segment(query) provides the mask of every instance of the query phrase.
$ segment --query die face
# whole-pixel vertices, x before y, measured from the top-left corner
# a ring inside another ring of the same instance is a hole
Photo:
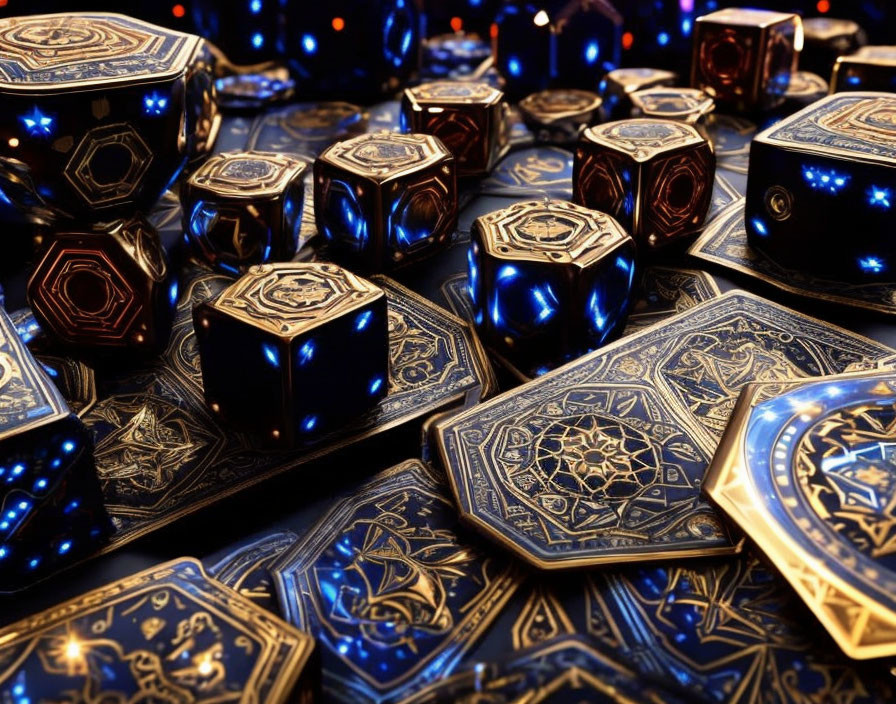
[[[631,95],[636,92],[656,87],[673,85],[677,79],[677,73],[660,69],[642,67],[616,69],[608,73],[600,83],[600,90],[604,100],[604,106],[610,119],[615,120],[624,119],[630,117],[632,108]]]
[[[611,217],[561,201],[521,203],[476,219],[468,260],[470,289],[476,323],[491,345],[506,354],[536,364],[554,362],[580,354],[603,343],[617,331],[628,311],[628,300],[635,274],[634,242]]]
[[[3,156],[21,161],[28,171],[36,199],[44,199],[65,215],[95,217],[98,210],[104,217],[119,211],[149,208],[184,166],[187,147],[185,109],[186,77],[200,38],[174,32],[118,15],[82,13],[73,15],[44,15],[7,19],[0,23],[0,43],[5,57],[0,63],[0,94],[7,107],[0,125]]]
[[[509,139],[506,121],[506,105],[503,92],[485,83],[441,81],[426,84],[406,90],[402,102],[402,118],[405,129],[437,137],[454,156],[459,176],[481,175],[489,171],[509,149]]]
[[[318,225],[334,252],[369,270],[379,269],[431,254],[447,243],[457,224],[457,202],[455,159],[436,137],[420,134],[374,133],[336,144],[323,154],[316,165],[315,194]]]
[[[799,52],[803,44],[802,26],[798,16],[786,13],[736,8],[729,8],[698,18],[696,25],[691,78],[691,85],[708,93],[717,102],[740,111],[763,110],[781,103],[788,86],[790,74],[796,69]]]
[[[277,260],[289,259],[295,254],[304,201],[304,177],[307,171],[306,163],[289,156],[264,152],[232,152],[214,156],[203,164],[190,178],[185,190],[184,208],[185,230],[196,248],[207,261],[228,272],[236,273],[250,266]]]
[[[896,146],[892,137],[896,111],[896,98],[890,93],[845,93],[832,95],[808,107],[756,136],[751,149],[751,167],[747,185],[746,222],[749,243],[780,263],[798,265],[801,269],[847,281],[891,280],[896,254],[890,235],[896,190],[892,187]],[[862,213],[862,228],[855,228],[856,213]]]
[[[422,13],[417,0],[375,0],[360,5],[352,0],[334,0],[323,7],[317,8],[300,3],[290,3],[285,9],[285,41],[286,53],[297,80],[297,88],[305,96],[342,96],[350,94],[361,99],[373,99],[383,94],[397,91],[419,69]]]
[[[577,139],[582,129],[601,121],[603,100],[594,92],[572,89],[552,89],[530,95],[519,103],[519,109],[527,126],[536,133],[536,138],[542,141],[560,143],[571,143]]]
[[[703,221],[709,208],[715,169],[715,158],[707,142],[691,125],[668,120],[633,119],[603,125],[587,130],[580,141],[574,165],[574,202],[616,216],[639,243],[652,248],[662,246],[695,231]]]
[[[339,422],[367,410],[386,394],[388,374],[388,327],[384,294],[379,288],[332,264],[282,264],[255,267],[211,302],[203,303],[194,310],[194,321],[199,347],[206,398],[213,411],[243,428],[280,443],[300,444],[314,441]],[[241,368],[246,384],[234,379],[233,368]]]
[[[28,282],[28,299],[38,319],[59,341],[81,352],[122,349],[154,351],[167,342],[173,318],[177,290],[157,233],[149,223],[139,218],[128,222],[121,221],[100,225],[92,232],[55,234]]]
[[[697,89],[669,87],[671,88],[653,88],[635,92],[630,95],[633,107],[632,114],[635,117],[678,120],[691,124],[697,124],[714,109],[714,101],[705,93]]]
[[[843,56],[836,60],[831,80],[832,92],[865,91],[884,91],[893,92],[896,88],[896,46],[865,46],[851,56]]]

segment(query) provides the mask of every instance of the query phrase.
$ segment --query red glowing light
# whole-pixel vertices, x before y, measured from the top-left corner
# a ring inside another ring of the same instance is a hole
[[[174,17],[178,18],[182,18],[185,16],[186,12],[184,5],[180,4],[175,4],[172,8],[172,13]]]
[[[450,23],[451,28],[456,32],[460,32],[463,28],[463,22],[462,18],[456,16],[451,18]]]
[[[331,24],[333,28],[336,32],[341,32],[345,27],[345,20],[341,17],[334,17]]]
[[[819,0],[816,5],[818,12],[823,14],[829,12],[831,5],[829,0]]]
[[[490,37],[495,40],[498,36],[499,32],[499,28],[497,23],[492,23],[490,27]]]
[[[623,49],[628,50],[633,46],[634,40],[634,35],[630,32],[625,32],[622,36],[621,40]]]

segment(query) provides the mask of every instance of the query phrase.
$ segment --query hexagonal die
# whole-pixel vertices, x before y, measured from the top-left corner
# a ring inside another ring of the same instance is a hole
[[[610,120],[625,119],[631,117],[632,106],[631,95],[636,92],[650,88],[673,85],[678,79],[677,74],[671,71],[652,68],[643,67],[617,69],[609,72],[600,83],[599,89],[604,101],[604,108]]]
[[[55,569],[78,560],[93,552],[111,530],[94,464],[92,437],[83,424],[71,411],[38,362],[20,340],[13,322],[0,307],[0,592],[12,591],[44,577]]]
[[[692,60],[691,85],[706,92],[721,106],[743,112],[769,109],[781,104],[788,87],[791,73],[796,70],[803,39],[802,25],[799,16],[794,14],[742,8],[728,8],[697,18],[694,29],[694,46]]]
[[[507,122],[507,108],[503,92],[485,83],[471,82],[438,81],[405,90],[403,97],[401,119],[405,131],[437,136],[456,158],[458,176],[479,176],[487,174],[509,149],[509,138]]]
[[[551,87],[592,88],[605,74],[620,65],[621,49],[622,17],[609,0],[558,0],[548,3],[532,3],[527,0],[508,0],[496,16],[492,31],[496,67],[504,79],[508,93],[516,98]]]
[[[803,19],[804,37],[804,48],[800,55],[799,68],[827,77],[831,75],[837,58],[852,54],[867,43],[867,37],[860,25],[851,20],[826,17],[813,17]]]
[[[786,118],[756,136],[752,142],[746,195],[745,222],[749,244],[780,264],[839,281],[896,281],[896,245],[892,237],[896,192],[896,146],[893,129],[896,118],[896,96],[892,93],[848,93],[833,94]]]
[[[714,101],[705,93],[697,89],[670,87],[662,87],[637,91],[630,96],[632,104],[632,116],[656,119],[666,119],[680,121],[693,125],[702,124],[706,115],[712,112],[715,106]]]
[[[710,205],[715,171],[715,156],[709,143],[693,126],[669,120],[633,119],[604,124],[585,131],[576,152],[573,174],[573,190],[575,203],[611,214],[626,228],[639,243],[649,248],[658,248],[695,232],[704,221]]]
[[[238,427],[275,443],[291,445],[306,444],[337,427],[340,423],[373,407],[387,393],[389,349],[386,297],[380,288],[333,264],[280,263],[256,266],[214,299],[195,306],[193,314],[206,399],[212,410]]]
[[[333,145],[319,157],[314,166],[314,205],[317,224],[333,255],[367,271],[375,271],[428,256],[448,243],[457,223],[457,189],[454,157],[437,138],[422,134],[399,134],[381,132],[362,136]]]
[[[563,201],[525,201],[478,218],[474,224],[468,257],[469,291],[474,307],[477,327],[492,348],[512,359],[536,366],[540,364],[553,365],[579,355],[608,341],[623,327],[630,304],[635,272],[635,243],[612,217]]]
[[[296,253],[304,203],[304,177],[308,169],[306,162],[287,155],[250,151],[218,154],[210,158],[191,175],[182,188],[184,231],[196,250],[206,261],[227,272],[236,273],[252,265],[291,259]]]
[[[575,143],[584,128],[602,121],[602,99],[594,92],[572,89],[551,89],[530,95],[519,103],[519,110],[526,124],[534,132],[537,141],[561,144]]]
[[[831,79],[831,92],[862,91],[896,91],[896,46],[866,46],[851,55],[839,57],[836,61]]]
[[[187,134],[187,129],[204,130],[198,119],[187,119],[188,82],[195,84],[204,69],[199,56],[206,46],[199,37],[176,32],[121,15],[97,13],[72,13],[0,19],[0,99],[4,108],[0,122],[0,156],[23,166],[33,185],[34,199],[68,216],[93,220],[148,210],[178,175],[185,164],[191,138],[199,148],[200,138]]]
[[[166,344],[170,333],[177,295],[177,284],[156,230],[142,216],[127,221],[121,220],[97,225],[90,229],[50,233],[48,244],[28,283],[28,300],[40,324],[59,341],[83,353],[119,349],[155,351]]]

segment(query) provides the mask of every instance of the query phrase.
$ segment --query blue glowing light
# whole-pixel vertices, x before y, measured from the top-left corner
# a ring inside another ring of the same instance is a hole
[[[174,281],[169,288],[169,301],[172,306],[176,305],[178,297],[179,292],[178,287],[178,282]]]
[[[25,692],[25,688],[23,684],[19,683],[13,687],[13,692],[14,696],[23,696]]]
[[[249,4],[249,8],[251,13],[256,14],[260,13],[263,5],[262,0],[251,0]]]
[[[62,449],[65,453],[69,454],[75,450],[75,444],[72,440],[68,440],[62,443]]]
[[[38,480],[37,480],[35,484],[35,489],[38,490],[42,490],[46,488],[48,484],[47,480],[42,478]]]
[[[44,137],[52,135],[54,119],[49,116],[44,114],[35,106],[34,110],[30,114],[19,117],[25,127],[29,135],[33,137]]]
[[[859,266],[863,272],[876,274],[880,273],[886,269],[886,263],[882,258],[873,256],[868,256],[857,259]]]
[[[758,234],[763,236],[767,236],[768,232],[767,228],[763,222],[758,218],[752,218],[751,223]]]
[[[315,350],[315,346],[314,342],[309,340],[300,347],[298,353],[298,362],[301,367],[311,362],[314,356]]]
[[[517,57],[511,57],[507,63],[507,69],[510,74],[515,77],[521,76],[522,72],[522,65],[520,61]]]
[[[666,32],[660,32],[657,36],[657,41],[660,46],[665,46],[669,44],[670,38],[669,34]]]
[[[4,547],[0,547],[0,559],[5,558],[8,554],[8,550]]]
[[[873,186],[869,189],[868,194],[869,204],[872,206],[887,209],[891,208],[891,190],[886,188],[880,188]]]
[[[542,366],[542,367],[537,368],[535,371],[535,375],[538,376],[542,376],[550,371],[551,370],[547,367]]]
[[[823,190],[833,194],[840,192],[848,183],[850,176],[839,173],[832,169],[828,170],[814,167],[804,167],[803,170],[804,179],[810,187],[816,190]]]
[[[68,552],[72,546],[71,541],[65,541],[60,545],[58,550],[59,554],[64,554]]]
[[[12,471],[12,475],[14,476],[18,476],[22,474],[23,473],[25,469],[24,465],[20,464],[18,464],[13,467]]]
[[[559,303],[549,284],[543,290],[539,287],[533,287],[531,292],[537,307],[538,322],[543,322],[551,318],[556,313]]]
[[[373,315],[372,311],[364,311],[357,316],[355,323],[355,327],[356,331],[361,331],[365,329],[369,323]]]
[[[30,560],[28,564],[31,569],[32,569],[36,568],[39,564],[40,563],[40,559],[36,557]]]
[[[308,54],[312,54],[316,53],[317,49],[317,40],[313,35],[309,34],[305,34],[302,38],[301,43],[303,50]]]
[[[599,56],[599,45],[597,41],[591,41],[586,44],[585,51],[585,59],[588,64],[595,64]]]
[[[861,83],[861,79],[860,77],[856,75],[852,75],[847,78],[847,82],[851,85],[855,86],[860,84]]]
[[[154,92],[144,96],[143,101],[143,106],[144,114],[151,116],[159,116],[165,113],[167,109],[169,101],[168,97]]]
[[[478,267],[475,260],[472,246],[467,252],[468,270],[468,290],[470,298],[474,305],[478,304],[477,300],[478,292]]]
[[[276,347],[267,343],[262,343],[262,349],[265,357],[270,365],[276,368],[280,367],[280,361],[279,352]]]
[[[64,510],[64,513],[68,514],[75,510],[80,506],[80,502],[77,500],[73,500],[68,504]]]
[[[509,265],[504,265],[498,272],[497,277],[499,281],[504,281],[515,278],[519,273],[516,267]]]
[[[259,32],[257,32],[252,35],[251,40],[252,46],[257,49],[261,49],[264,44],[264,36]]]
[[[369,389],[369,393],[372,395],[376,394],[379,391],[383,384],[383,377],[375,377],[371,383]]]
[[[309,432],[313,430],[317,424],[318,420],[316,416],[311,415],[304,418],[301,424],[302,429],[306,432]]]
[[[683,35],[688,36],[690,35],[692,28],[692,20],[689,18],[684,18],[681,23],[681,30]]]

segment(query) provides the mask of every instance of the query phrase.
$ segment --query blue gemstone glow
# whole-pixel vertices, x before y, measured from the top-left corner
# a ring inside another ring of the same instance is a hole
[[[300,347],[298,353],[298,362],[301,367],[311,362],[314,356],[315,350],[315,346],[314,342],[309,340]]]
[[[355,328],[357,331],[361,331],[365,329],[369,323],[373,315],[372,311],[363,311],[356,319],[355,324]]]
[[[302,38],[301,43],[303,50],[308,54],[312,54],[316,53],[317,49],[317,41],[314,36],[309,34],[305,34]]]
[[[860,268],[863,272],[877,274],[882,272],[887,268],[884,260],[879,257],[871,256],[859,258],[858,263]]]
[[[169,104],[169,98],[154,92],[143,97],[143,108],[144,114],[151,116],[160,116],[166,112]]]
[[[265,357],[269,364],[275,368],[279,368],[280,362],[279,352],[275,346],[263,342],[262,349]]]
[[[856,75],[852,75],[847,78],[847,82],[851,85],[855,86],[860,85],[861,81],[860,77]]]
[[[533,287],[531,293],[537,307],[538,322],[543,322],[549,320],[556,313],[559,306],[559,302],[549,284],[544,287]]]
[[[69,541],[65,541],[60,545],[58,550],[59,554],[64,554],[68,552],[72,546],[72,543]]]
[[[803,173],[804,179],[809,186],[816,190],[822,190],[834,194],[839,193],[842,189],[846,187],[850,179],[848,175],[840,173],[832,169],[823,169],[815,167],[803,167]]]
[[[72,440],[68,440],[62,443],[62,449],[65,453],[69,454],[75,450],[75,444]]]
[[[595,64],[599,56],[599,45],[597,41],[588,42],[585,48],[585,59],[588,64]]]
[[[40,111],[36,106],[31,113],[20,117],[20,119],[29,135],[33,137],[45,137],[51,135],[53,132],[54,119]]]
[[[178,298],[178,292],[179,294],[178,286],[178,282],[174,281],[169,288],[169,301],[172,306],[176,305]]]
[[[669,34],[666,32],[660,32],[657,37],[657,41],[660,46],[665,46],[669,44],[670,38]]]
[[[263,4],[262,5],[262,0],[251,0],[249,4],[249,8],[251,13],[255,14],[259,14],[261,12]]]
[[[306,432],[309,432],[313,430],[317,424],[317,417],[312,415],[304,418],[301,424],[302,429]]]
[[[376,377],[371,383],[369,389],[369,393],[372,395],[376,394],[381,388],[383,384],[383,377]]]
[[[887,188],[879,188],[873,185],[868,192],[868,201],[871,206],[887,209],[891,208],[891,199],[892,197],[891,190]]]
[[[511,57],[507,63],[507,69],[510,74],[515,77],[519,77],[522,73],[522,65],[519,59],[515,57]]]
[[[764,223],[758,218],[752,218],[751,223],[758,234],[764,236],[768,236],[768,231]]]
[[[257,32],[252,35],[251,41],[253,48],[260,49],[264,44],[264,37],[262,33]]]

